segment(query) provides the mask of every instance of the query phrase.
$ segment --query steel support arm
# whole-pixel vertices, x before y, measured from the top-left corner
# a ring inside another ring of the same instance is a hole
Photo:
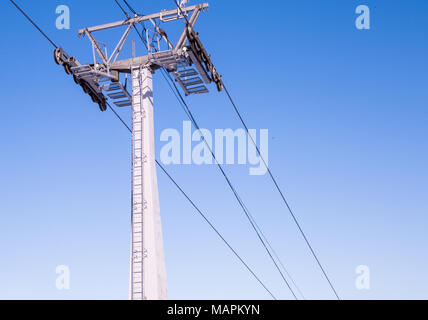
[[[84,34],[86,29],[90,33],[103,30],[114,28],[131,24],[138,24],[144,21],[148,21],[151,19],[157,19],[163,17],[172,15],[177,14],[177,16],[180,16],[181,12],[186,13],[196,10],[201,9],[209,9],[209,3],[203,3],[205,4],[200,4],[182,8],[178,9],[165,10],[159,13],[137,17],[112,23],[102,25],[79,30],[78,33],[80,36]]]

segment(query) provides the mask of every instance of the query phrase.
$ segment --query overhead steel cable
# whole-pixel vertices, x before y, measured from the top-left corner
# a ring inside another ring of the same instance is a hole
[[[340,300],[340,298],[338,294],[320,261],[308,239],[290,206],[272,173],[259,149],[254,139],[250,133],[248,128],[231,96],[229,92],[222,81],[223,87],[225,91],[237,114],[245,128],[247,133],[255,147],[264,164],[267,169],[270,176],[277,189],[280,194],[282,199],[289,211],[294,221],[300,232],[311,252],[333,292],[337,299]],[[187,18],[183,13],[177,1],[174,0],[174,2],[186,21],[187,26],[193,29],[189,22]]]
[[[296,295],[290,285],[277,262],[273,256],[269,248],[269,247],[273,247],[265,241],[268,239],[262,234],[257,226],[253,216],[252,216],[241,198],[221,165],[218,161],[210,145],[206,141],[202,132],[193,115],[191,111],[175,84],[173,83],[177,93],[176,97],[178,98],[183,109],[190,120],[196,129],[197,129],[205,143],[218,167],[225,179],[242,209],[247,219],[250,223],[261,243],[265,249],[269,257],[273,263],[287,287],[293,295],[294,299],[298,299]],[[280,262],[287,274],[291,279],[294,284],[295,282],[289,275],[285,268],[283,263]],[[124,0],[122,1],[126,2],[129,7],[129,4]],[[188,21],[186,17],[186,21],[188,25]],[[136,12],[132,9],[131,11]],[[182,9],[178,7],[181,10]]]
[[[129,9],[134,15],[138,15],[138,14],[126,0],[123,0],[123,1]]]
[[[117,0],[114,0],[118,6],[127,17],[129,20],[130,18],[130,17],[123,7],[122,6]]]
[[[311,253],[314,258],[333,292],[337,299],[340,300],[340,298],[336,290],[326,272],[318,257],[308,239],[298,220],[291,207],[286,199],[284,194],[272,172],[264,158],[254,138],[250,133],[248,127],[235,103],[230,94],[226,86],[223,81],[223,87],[235,111],[246,131],[252,142],[255,147],[258,154],[262,160],[267,170],[269,175],[281,197],[298,229],[299,230]]]
[[[116,0],[114,0],[117,5],[125,15],[128,18],[126,19],[131,19],[131,17],[129,15],[120,3]],[[133,24],[133,27],[146,47],[147,47],[147,45],[146,41],[142,36],[138,30],[135,24]],[[143,33],[146,29],[143,24]],[[130,6],[126,3],[128,7]],[[134,14],[136,14],[135,12]]]
[[[221,234],[215,227],[211,222],[196,205],[191,199],[166,170],[161,164],[161,163],[156,160],[156,163],[178,189],[203,218],[221,239],[240,261],[259,283],[268,293],[272,298],[276,300],[276,297],[272,293],[255,273],[241,257],[237,252]],[[108,102],[106,102],[108,107],[127,129],[132,135],[132,130]],[[51,43],[56,48],[58,48],[34,22],[30,19],[28,17],[23,10],[16,5],[12,0],[10,0],[19,10],[23,15],[29,19],[32,23]]]
[[[269,241],[263,233],[257,224],[254,218],[246,207],[242,200],[231,185],[229,180],[221,166],[218,162],[212,150],[209,145],[205,142],[210,150],[213,157],[232,189],[235,195],[243,208],[244,212],[248,213],[249,218],[252,225],[259,237],[262,242],[265,242],[272,252],[272,254],[266,246],[265,247],[269,255],[283,278],[292,292],[296,300],[297,298],[295,294],[291,289],[290,286],[282,273],[279,269],[279,267],[272,255],[273,254],[276,258],[284,271],[288,276],[291,280],[293,284],[304,299],[305,298],[301,291],[287,270],[279,257],[276,253]],[[185,110],[185,112],[193,123],[196,128],[201,132],[191,111],[180,92],[177,93],[180,95],[182,105]],[[178,3],[179,2],[174,1],[177,7],[180,11],[186,22],[186,25],[191,27],[193,29]],[[175,86],[176,90],[178,91],[177,87]]]
[[[267,169],[270,176],[278,191],[279,192],[284,203],[288,209],[294,221],[306,243],[316,261],[333,292],[337,299],[340,300],[340,298],[338,294],[320,261],[308,239],[295,215],[278,184],[266,162],[257,145],[240,113],[229,92],[222,81],[223,87],[225,91],[237,114],[245,128],[247,133],[255,147],[264,164]],[[181,8],[176,0],[174,2],[181,13],[184,17],[186,21],[187,26],[193,29],[188,20],[181,9]]]
[[[293,278],[288,271],[284,264],[275,250],[272,246],[270,242],[256,222],[252,216],[250,215],[253,220],[256,227],[267,244],[273,255],[277,260],[279,264],[282,268],[285,273],[290,279],[292,283],[304,301],[306,299],[304,295],[297,284],[296,283]]]
[[[129,131],[132,133],[132,130],[127,124],[114,109],[107,101],[106,104],[109,108],[122,123],[127,129]]]
[[[45,34],[31,18],[12,0],[9,0],[27,19],[30,23],[32,23],[35,28],[56,48],[58,48],[58,46]]]
[[[218,230],[213,224],[188,195],[176,181],[168,172],[162,165],[158,160],[155,160],[158,166],[182,194],[189,202],[192,206],[200,215],[232,252],[240,261],[259,283],[269,294],[272,298],[276,300],[276,297],[272,293],[255,273],[248,265],[243,259]],[[112,110],[115,115],[132,135],[132,130],[108,102],[107,104],[111,111]]]
[[[175,181],[161,164],[156,160],[157,164],[166,175],[173,183],[177,188],[185,197],[195,209],[209,225],[212,229],[220,238],[247,269],[253,276],[263,287],[271,296],[272,298],[276,300],[276,298],[266,286],[253,271],[245,262],[227,241],[214,226],[211,222],[202,212],[196,205],[189,197],[185,192]]]
[[[269,249],[268,246],[256,225],[256,223],[253,217],[248,210],[245,205],[239,194],[221,165],[217,159],[211,147],[206,140],[202,132],[191,111],[184,101],[184,106],[187,112],[189,118],[193,124],[198,131],[203,141],[204,141],[216,164],[238,202],[256,234],[276,268],[280,274],[283,280],[295,299],[297,300],[297,297],[280,268],[278,264]]]

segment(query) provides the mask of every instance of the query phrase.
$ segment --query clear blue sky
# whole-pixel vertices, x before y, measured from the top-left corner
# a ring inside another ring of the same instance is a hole
[[[428,2],[424,0],[353,0],[236,1],[212,0],[209,12],[201,15],[196,28],[251,128],[270,130],[270,165],[341,297],[347,299],[428,298],[427,254],[428,134],[428,40]],[[128,287],[130,222],[130,136],[110,112],[100,113],[78,86],[53,62],[51,47],[7,0],[0,3],[1,36],[0,201],[0,299],[126,299]],[[267,299],[267,295],[164,176],[160,171],[158,175],[170,299],[202,298]],[[268,236],[307,299],[329,299],[333,296],[268,178],[248,176],[248,168],[238,165],[225,167],[250,210]],[[224,181],[214,166],[168,166],[168,170],[212,220],[279,298],[287,299],[291,297],[260,245]],[[77,29],[122,19],[122,14],[112,1],[39,1],[17,0],[20,4],[57,43],[84,62],[90,62],[91,52],[88,39],[77,38]],[[211,94],[186,99],[203,128],[240,128],[240,124],[226,98],[212,87]],[[161,76],[155,75],[157,158],[161,145],[158,135],[165,128],[180,128],[186,117]],[[55,287],[55,266],[66,264],[71,269],[71,291],[58,291]],[[362,3],[371,8],[371,31],[360,31],[355,28],[355,8]],[[355,267],[366,264],[371,269],[371,291],[360,291],[355,288]],[[71,8],[71,30],[56,30],[55,25],[55,7],[62,3]],[[149,13],[174,6],[171,0],[149,1],[129,0],[138,11]],[[121,114],[129,121],[129,110],[120,110]]]

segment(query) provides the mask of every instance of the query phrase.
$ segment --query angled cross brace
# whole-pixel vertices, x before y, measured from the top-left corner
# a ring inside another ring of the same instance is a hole
[[[110,57],[107,62],[107,65],[111,62],[114,56],[115,56],[114,62],[116,61],[120,53],[133,26],[133,24],[131,23],[126,30],[116,47],[112,53]]]
[[[106,55],[103,53],[98,43],[94,38],[93,36],[89,31],[85,30],[85,33],[90,40],[93,46],[102,60],[104,64],[108,65]],[[95,60],[94,63],[96,62]]]

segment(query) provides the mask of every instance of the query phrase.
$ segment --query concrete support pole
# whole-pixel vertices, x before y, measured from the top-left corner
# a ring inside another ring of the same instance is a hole
[[[132,218],[130,290],[129,295],[130,300],[167,300],[167,293],[166,274],[159,203],[156,171],[154,137],[153,96],[153,87],[152,72],[149,67],[140,67],[132,70],[133,105],[132,110],[133,132],[133,164],[132,183],[133,189]]]

